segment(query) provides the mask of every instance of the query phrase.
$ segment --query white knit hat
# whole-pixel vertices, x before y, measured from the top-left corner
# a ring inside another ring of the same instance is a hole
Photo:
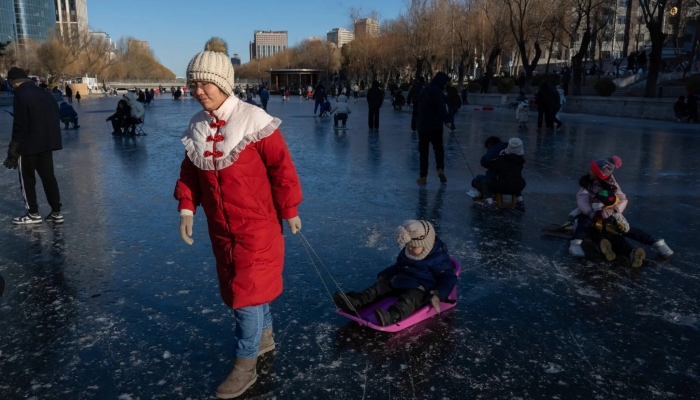
[[[511,138],[508,143],[508,145],[505,151],[508,154],[512,154],[521,155],[521,157],[524,153],[522,140],[518,138]]]
[[[402,225],[397,228],[396,235],[397,242],[401,245],[407,245],[411,247],[422,247],[423,251],[418,257],[409,252],[407,247],[405,254],[409,258],[415,260],[422,260],[432,251],[435,241],[435,232],[434,228],[430,222],[422,220],[406,220]]]
[[[213,83],[219,87],[221,91],[230,96],[234,85],[234,73],[233,66],[228,56],[227,47],[226,42],[219,38],[212,38],[205,44],[205,50],[195,55],[188,64],[187,71],[187,79],[188,83],[193,81],[208,82]]]

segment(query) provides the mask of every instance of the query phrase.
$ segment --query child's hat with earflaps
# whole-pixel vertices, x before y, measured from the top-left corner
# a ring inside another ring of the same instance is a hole
[[[187,82],[197,81],[202,82],[210,82],[216,85],[221,91],[230,96],[232,92],[234,84],[234,73],[233,66],[228,56],[227,43],[221,39],[215,37],[206,42],[205,50],[195,55],[190,61],[187,68]]]
[[[423,251],[419,256],[415,256],[406,249],[406,256],[411,259],[416,260],[422,260],[429,254],[433,247],[435,242],[435,230],[430,222],[422,220],[406,220],[402,225],[397,228],[396,233],[396,240],[401,245],[407,245],[411,247],[422,247]]]
[[[604,180],[608,179],[613,173],[616,168],[620,168],[622,165],[622,160],[618,156],[614,156],[611,158],[607,158],[596,160],[591,162],[590,167],[591,169],[599,179]]]

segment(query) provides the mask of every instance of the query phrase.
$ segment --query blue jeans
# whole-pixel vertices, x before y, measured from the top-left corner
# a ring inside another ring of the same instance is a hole
[[[272,326],[272,319],[269,304],[264,304],[257,306],[252,306],[236,309],[234,309],[234,315],[236,323],[234,334],[236,342],[234,354],[235,358],[253,358],[257,356],[261,340],[262,332]]]
[[[323,111],[323,105],[322,107],[323,101],[320,101],[316,100],[315,102],[314,111],[314,115],[315,115],[319,107],[320,105],[321,107],[321,111]]]

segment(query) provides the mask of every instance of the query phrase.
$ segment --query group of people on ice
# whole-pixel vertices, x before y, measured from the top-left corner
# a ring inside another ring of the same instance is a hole
[[[185,243],[192,245],[194,214],[200,206],[206,217],[222,298],[233,311],[235,322],[232,338],[233,367],[215,391],[218,398],[229,399],[241,396],[256,382],[258,358],[276,349],[270,303],[281,294],[285,247],[283,232],[285,223],[292,235],[299,233],[302,226],[298,208],[302,200],[301,184],[289,150],[279,128],[282,121],[269,115],[258,105],[239,99],[234,93],[234,72],[223,41],[213,38],[190,61],[187,68],[187,79],[192,97],[203,107],[190,120],[181,138],[184,154],[174,192],[178,205],[180,236]],[[332,300],[342,311],[353,312],[389,295],[399,298],[389,309],[374,309],[374,316],[381,327],[402,321],[419,308],[432,306],[439,312],[440,304],[449,300],[457,282],[457,273],[444,244],[429,221],[408,219],[396,230],[396,242],[403,246],[393,264],[379,272],[375,283],[360,292],[336,292]],[[588,173],[580,178],[575,211],[569,215],[577,224],[568,251],[576,257],[584,257],[583,241],[589,238],[609,261],[621,255],[629,258],[632,266],[639,267],[646,256],[644,248],[631,246],[627,239],[651,246],[665,258],[674,254],[665,241],[629,224],[623,214],[629,202],[612,174],[623,165],[619,156],[591,161]],[[55,188],[46,192],[53,210],[46,220],[63,223],[50,152],[61,148],[59,118],[54,99],[45,93],[39,93],[24,71],[13,69],[7,74],[15,90],[15,109],[30,110],[32,114],[15,115],[12,139],[4,165],[8,168],[22,167],[23,181],[27,162],[48,155],[45,171],[52,178]],[[438,176],[443,183],[447,181],[444,171],[443,127],[453,128],[445,90],[450,77],[439,71],[426,86],[419,78],[409,97],[413,105],[412,127],[419,135],[420,167],[419,185],[427,182],[429,146],[433,145]],[[485,141],[486,152],[481,161],[487,172],[471,182],[483,198],[487,208],[493,208],[493,193],[507,193],[517,196],[517,208],[524,212],[522,193],[526,185],[521,173],[525,163],[523,142],[518,137],[503,141],[496,136]],[[145,109],[131,92],[119,101],[115,114],[109,117],[115,134],[134,133],[134,125],[144,120]],[[375,80],[368,92],[370,130],[376,133],[383,92]],[[350,111],[345,94],[340,94],[336,102],[334,122],[345,124]],[[27,215],[13,220],[15,224],[41,223],[34,197]],[[0,295],[4,284],[0,278]]]

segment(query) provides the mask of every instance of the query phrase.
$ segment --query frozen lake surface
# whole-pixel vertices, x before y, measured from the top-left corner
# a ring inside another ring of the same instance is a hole
[[[279,119],[302,181],[304,200],[300,210],[304,234],[344,290],[361,289],[373,282],[378,271],[392,263],[398,252],[393,230],[406,218],[430,219],[452,255],[462,262],[457,308],[395,335],[364,329],[336,315],[333,306],[298,237],[286,234],[285,292],[272,304],[277,350],[259,363],[259,381],[241,399],[572,399],[697,399],[700,383],[700,255],[698,229],[700,218],[700,136],[698,125],[564,114],[564,127],[553,133],[536,133],[534,116],[528,132],[518,131],[513,110],[477,111],[466,105],[457,116],[458,132],[445,135],[447,185],[439,185],[432,156],[427,187],[415,185],[418,174],[417,135],[410,132],[410,112],[394,112],[387,101],[382,109],[379,134],[368,133],[366,101],[352,103],[348,132],[334,133],[331,118],[313,118],[313,103],[296,97],[284,104],[274,95],[267,110]],[[165,96],[147,110],[146,137],[112,139],[104,119],[114,111],[117,99],[96,98],[73,104],[80,115],[80,131],[64,131],[64,149],[54,156],[66,221],[63,226],[12,227],[11,218],[24,212],[16,171],[0,170],[0,273],[8,283],[0,300],[0,399],[208,399],[232,366],[233,316],[220,299],[214,261],[202,211],[195,216],[193,247],[180,241],[177,204],[172,196],[184,150],[178,136],[199,106],[194,100],[175,101]],[[585,261],[569,257],[566,240],[540,236],[540,229],[549,223],[563,223],[574,206],[578,180],[592,159],[620,155],[624,165],[614,174],[631,202],[625,214],[632,224],[665,239],[677,256],[663,262],[650,247],[644,267],[632,270],[623,259],[610,263],[595,254]],[[491,135],[524,139],[527,213],[508,211],[484,213],[466,195],[472,176],[461,152],[478,174],[483,140]],[[3,153],[10,137],[11,116],[0,112],[0,141]],[[39,184],[40,213],[50,211]]]

